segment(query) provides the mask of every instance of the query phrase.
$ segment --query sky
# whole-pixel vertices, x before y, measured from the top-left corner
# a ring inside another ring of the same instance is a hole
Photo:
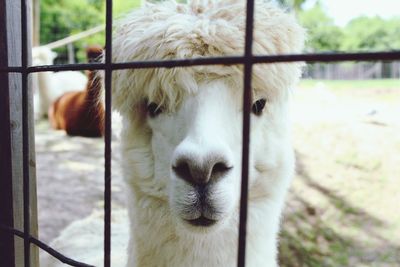
[[[362,15],[373,16],[378,15],[384,18],[387,18],[395,16],[400,16],[400,0],[321,0],[323,6],[326,10],[329,15],[334,19],[336,24],[340,26],[344,26],[347,22],[354,18]],[[309,2],[311,5],[315,0]]]

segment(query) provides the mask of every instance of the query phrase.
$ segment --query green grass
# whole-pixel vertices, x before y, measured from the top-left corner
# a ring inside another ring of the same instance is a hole
[[[322,83],[329,89],[364,89],[362,88],[369,89],[373,88],[388,89],[392,89],[396,88],[400,90],[400,79],[387,79],[365,80],[317,80],[305,79],[300,82],[300,88],[314,88],[317,84]]]

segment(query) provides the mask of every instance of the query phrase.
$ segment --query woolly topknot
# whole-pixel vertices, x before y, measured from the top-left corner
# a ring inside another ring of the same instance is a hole
[[[147,4],[140,9],[134,11],[119,22],[114,33],[113,50],[113,62],[120,62],[213,57],[228,56],[240,56],[244,54],[245,32],[245,1],[234,0],[222,1],[193,0],[186,4],[179,4],[174,1],[169,1],[158,4]],[[165,110],[173,111],[186,94],[195,93],[198,89],[198,83],[207,80],[223,78],[230,80],[237,88],[241,88],[242,82],[242,66],[197,66],[186,68],[132,69],[117,71],[113,73],[113,106],[122,113],[131,114],[146,101],[155,102],[163,106]],[[288,14],[272,3],[256,0],[255,11],[253,50],[253,55],[272,55],[298,53],[303,49],[305,30],[298,25],[293,15]],[[270,99],[286,96],[288,91],[298,79],[301,73],[301,63],[278,63],[274,64],[259,64],[253,67],[253,86],[255,95],[263,95]]]

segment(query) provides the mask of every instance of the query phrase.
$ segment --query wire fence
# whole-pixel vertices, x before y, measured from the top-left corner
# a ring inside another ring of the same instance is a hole
[[[339,80],[355,80],[378,79],[400,79],[400,61],[379,61],[377,62],[358,62],[354,63],[344,62],[338,62],[329,64],[321,63],[317,63],[308,65],[303,74],[303,78],[314,79]]]
[[[243,56],[176,60],[158,61],[140,61],[124,63],[112,63],[112,0],[106,0],[106,36],[105,63],[73,64],[51,66],[28,66],[28,23],[27,0],[21,0],[22,64],[16,67],[0,66],[0,74],[20,73],[22,82],[22,106],[23,158],[23,218],[24,223],[23,232],[6,225],[0,225],[0,230],[24,239],[24,267],[30,267],[30,247],[32,243],[61,261],[71,266],[77,266],[86,267],[90,265],[76,261],[61,254],[31,235],[30,222],[30,200],[29,183],[30,179],[29,168],[29,134],[31,130],[28,126],[28,77],[31,73],[47,71],[76,70],[104,70],[105,100],[105,155],[104,176],[105,186],[104,193],[105,211],[104,224],[104,267],[111,266],[110,258],[111,246],[111,135],[111,77],[114,70],[133,68],[164,68],[183,67],[199,65],[231,65],[240,64],[244,66],[244,79],[243,122],[242,173],[238,253],[237,263],[240,267],[245,266],[248,181],[249,158],[250,108],[251,94],[252,68],[254,64],[265,63],[294,62],[300,61],[311,62],[321,62],[325,63],[343,61],[387,61],[400,60],[400,51],[393,51],[353,53],[333,53],[260,56],[252,56],[252,35],[254,11],[254,0],[247,0],[245,39],[245,52]],[[15,266],[11,263],[4,266]],[[0,191],[6,190],[1,187]]]

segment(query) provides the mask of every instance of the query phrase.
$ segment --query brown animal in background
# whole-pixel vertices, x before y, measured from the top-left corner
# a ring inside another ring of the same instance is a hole
[[[51,106],[48,113],[50,122],[53,128],[65,130],[68,135],[74,136],[99,137],[103,135],[104,127],[104,106],[99,100],[99,96],[101,92],[101,83],[100,78],[96,73],[96,71],[88,71],[88,82],[85,91],[79,91],[67,92],[56,100]],[[89,46],[86,51],[89,62],[95,61],[102,54],[103,50],[100,46]]]

